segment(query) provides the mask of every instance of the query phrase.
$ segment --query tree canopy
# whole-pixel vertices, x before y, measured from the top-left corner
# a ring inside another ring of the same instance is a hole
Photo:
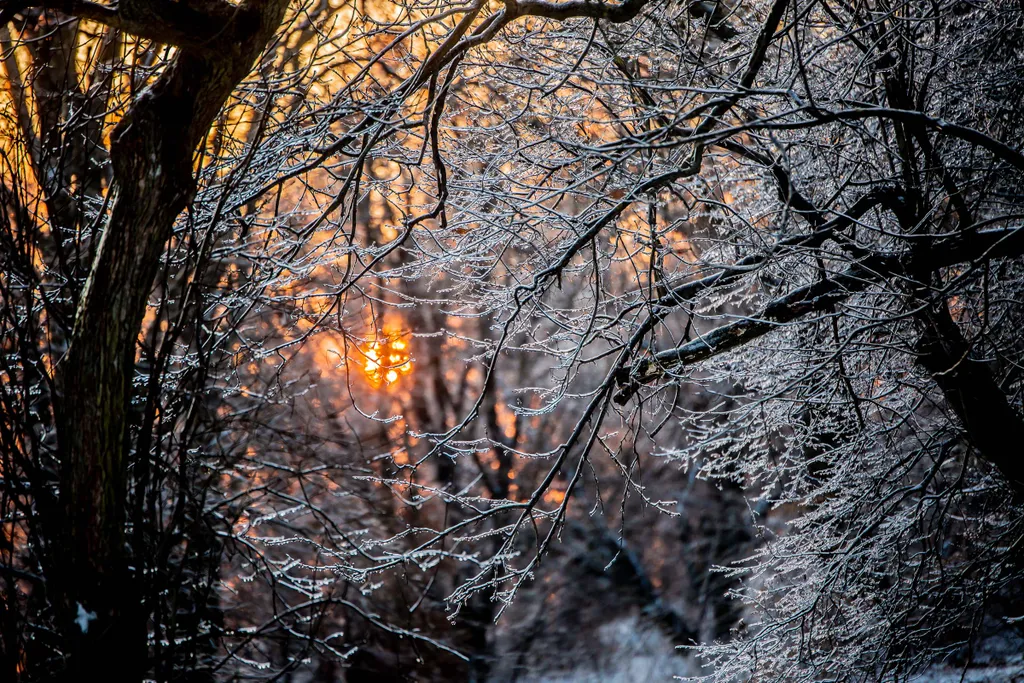
[[[1004,0],[711,0],[478,0],[438,3],[415,0],[16,0],[0,6],[0,521],[0,677],[12,680],[285,680],[525,680],[560,666],[536,642],[597,584],[610,611],[618,599],[683,653],[678,673],[725,681],[899,680],[947,662],[969,664],[987,637],[1020,638],[1024,485],[1024,307],[1024,9]]]

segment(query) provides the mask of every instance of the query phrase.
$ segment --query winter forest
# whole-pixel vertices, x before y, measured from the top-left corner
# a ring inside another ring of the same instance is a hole
[[[1024,681],[1024,6],[1018,0],[0,0],[0,681],[636,683]]]

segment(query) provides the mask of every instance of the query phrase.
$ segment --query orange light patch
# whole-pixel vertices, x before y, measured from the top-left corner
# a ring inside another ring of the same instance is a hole
[[[402,376],[412,371],[413,362],[409,352],[408,342],[402,339],[388,335],[384,335],[361,348],[363,359],[362,364],[364,374],[369,384],[376,388],[393,384],[399,381]]]

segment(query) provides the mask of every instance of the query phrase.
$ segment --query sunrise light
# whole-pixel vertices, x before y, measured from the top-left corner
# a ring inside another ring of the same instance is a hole
[[[394,335],[383,334],[360,349],[364,359],[362,364],[364,373],[368,382],[375,388],[394,384],[403,376],[412,371],[413,362],[408,349],[408,343]]]

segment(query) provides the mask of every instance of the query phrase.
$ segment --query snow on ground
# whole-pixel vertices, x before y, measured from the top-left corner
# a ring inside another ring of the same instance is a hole
[[[598,629],[598,641],[593,662],[588,666],[578,666],[568,671],[521,676],[518,680],[522,683],[641,683],[672,682],[677,676],[691,675],[696,671],[690,659],[679,655],[669,640],[659,631],[641,624],[636,617],[627,617],[609,622]]]

